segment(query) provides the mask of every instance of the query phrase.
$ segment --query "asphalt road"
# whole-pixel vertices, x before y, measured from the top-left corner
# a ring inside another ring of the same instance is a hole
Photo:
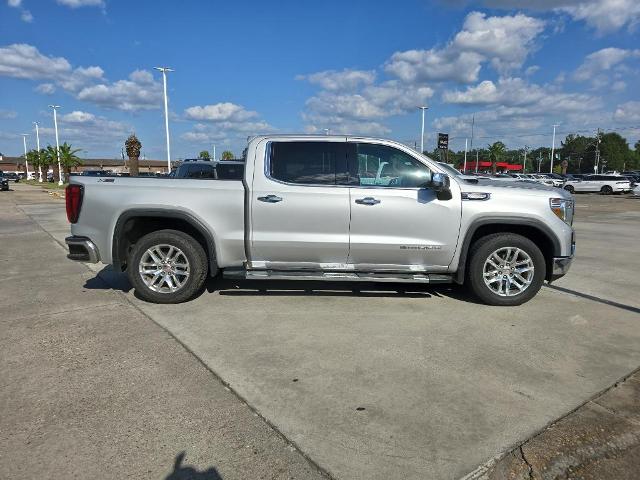
[[[257,462],[235,457],[239,443],[224,449],[219,444],[225,437],[214,437],[204,446],[195,441],[194,454],[180,440],[182,422],[173,421],[174,429],[160,427],[171,415],[153,417],[155,428],[145,432],[147,413],[168,402],[170,412],[180,412],[206,432],[216,431],[215,422],[236,425],[235,411],[220,409],[215,400],[191,410],[179,393],[209,398],[207,392],[222,388],[231,403],[246,401],[266,422],[246,411],[253,423],[240,430],[250,438],[258,427],[267,446],[258,449],[273,463],[265,463],[265,479],[273,476],[266,467],[275,464],[303,479],[318,473],[296,449],[337,479],[459,478],[520,443],[640,367],[640,302],[637,296],[638,260],[627,252],[636,252],[640,229],[640,201],[625,197],[577,196],[578,253],[571,273],[524,306],[513,308],[488,307],[469,300],[461,288],[437,288],[327,284],[209,282],[208,291],[188,304],[165,306],[150,305],[136,299],[124,278],[96,265],[92,270],[64,260],[64,252],[52,239],[62,240],[68,233],[62,204],[24,186],[1,197],[0,240],[19,261],[2,261],[12,280],[0,303],[9,314],[3,336],[2,395],[14,419],[2,419],[3,444],[9,431],[25,442],[37,426],[57,439],[69,437],[70,417],[53,417],[60,429],[51,431],[51,411],[32,422],[28,417],[43,403],[41,387],[55,392],[56,414],[84,399],[97,408],[96,434],[80,409],[79,433],[98,436],[116,453],[121,423],[131,422],[141,428],[132,444],[144,444],[145,465],[156,474],[183,449],[202,468],[215,464],[223,478],[263,478],[250,471]],[[105,403],[91,378],[82,385],[71,384],[64,395],[58,392],[61,374],[67,371],[48,360],[79,351],[93,358],[94,379],[100,378],[105,368],[98,359],[133,355],[112,386],[97,384],[121,399],[115,406]],[[164,385],[180,384],[165,395],[121,396],[128,376],[140,371]],[[56,465],[72,466],[74,454],[88,460],[100,450],[87,450],[95,439],[78,435],[73,448],[58,440],[58,453],[68,452]],[[23,465],[40,452],[50,462],[46,441],[38,451],[30,440],[19,454],[5,443],[0,473],[7,472],[5,452],[20,456]],[[95,322],[106,336],[97,340],[70,333],[87,329]],[[48,343],[32,323],[56,329],[57,343]],[[177,367],[164,365],[174,361],[199,373],[180,375]],[[124,413],[128,422],[105,424],[104,419]],[[121,472],[132,465],[131,450],[126,450]],[[141,323],[155,335],[135,331]],[[217,376],[238,396],[226,392]],[[198,363],[172,336],[203,363]],[[55,320],[70,317],[68,326]]]

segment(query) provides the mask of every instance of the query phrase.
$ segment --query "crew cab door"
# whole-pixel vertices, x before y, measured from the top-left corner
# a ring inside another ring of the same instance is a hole
[[[251,228],[250,235],[250,267],[272,269],[340,269],[346,263],[349,245],[349,189],[338,185],[346,169],[346,138],[338,139],[296,141],[287,139],[270,141],[264,147],[264,164],[256,158],[250,201]]]
[[[348,262],[357,270],[432,271],[446,271],[454,255],[458,239],[461,217],[461,204],[459,188],[456,182],[451,182],[452,198],[448,200],[439,200],[435,191],[420,186],[431,179],[431,170],[421,161],[409,152],[390,145],[352,141],[348,143],[349,162],[356,185],[350,188],[351,204],[350,246]]]

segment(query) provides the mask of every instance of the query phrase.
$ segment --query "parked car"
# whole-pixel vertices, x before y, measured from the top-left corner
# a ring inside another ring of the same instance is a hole
[[[633,189],[632,192],[634,197],[640,197],[640,185],[636,185]]]
[[[8,191],[9,189],[9,179],[3,176],[0,176],[0,190],[3,191]]]
[[[245,163],[238,161],[218,161],[196,160],[192,160],[182,164],[176,171],[174,178],[208,179],[227,180],[241,180],[243,177]]]
[[[565,184],[564,189],[572,193],[583,192],[599,192],[606,195],[616,193],[625,193],[631,191],[631,184],[629,180],[624,177],[616,175],[593,174],[595,175],[586,175],[580,179],[574,180],[568,180]]]
[[[574,255],[573,201],[569,193],[540,185],[461,178],[429,158],[397,142],[370,138],[316,135],[268,135],[251,138],[242,180],[221,180],[130,178],[113,177],[109,183],[100,178],[73,177],[65,195],[72,236],[67,238],[70,260],[111,264],[116,271],[126,271],[140,298],[157,303],[178,303],[192,298],[202,287],[206,277],[221,273],[231,279],[308,280],[423,283],[464,282],[486,304],[505,306],[523,304],[540,290],[544,280],[553,280],[566,274]]]
[[[15,172],[2,172],[1,176],[5,178],[10,181],[12,181],[16,183],[20,181],[20,176]]]

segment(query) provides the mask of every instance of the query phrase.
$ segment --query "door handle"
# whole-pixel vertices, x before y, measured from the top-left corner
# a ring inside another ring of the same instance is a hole
[[[366,198],[357,199],[356,198],[355,203],[365,205],[375,205],[381,203],[381,201],[372,197],[364,197]]]
[[[256,198],[260,201],[268,203],[275,203],[279,202],[283,200],[282,198],[276,195],[266,195],[268,196],[263,196]]]

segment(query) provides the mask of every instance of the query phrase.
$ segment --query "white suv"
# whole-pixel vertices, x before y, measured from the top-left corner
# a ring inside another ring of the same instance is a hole
[[[624,193],[631,191],[631,183],[627,178],[617,175],[607,175],[597,174],[595,175],[586,175],[580,179],[568,180],[563,188],[572,193],[577,192],[599,192],[603,194]]]

